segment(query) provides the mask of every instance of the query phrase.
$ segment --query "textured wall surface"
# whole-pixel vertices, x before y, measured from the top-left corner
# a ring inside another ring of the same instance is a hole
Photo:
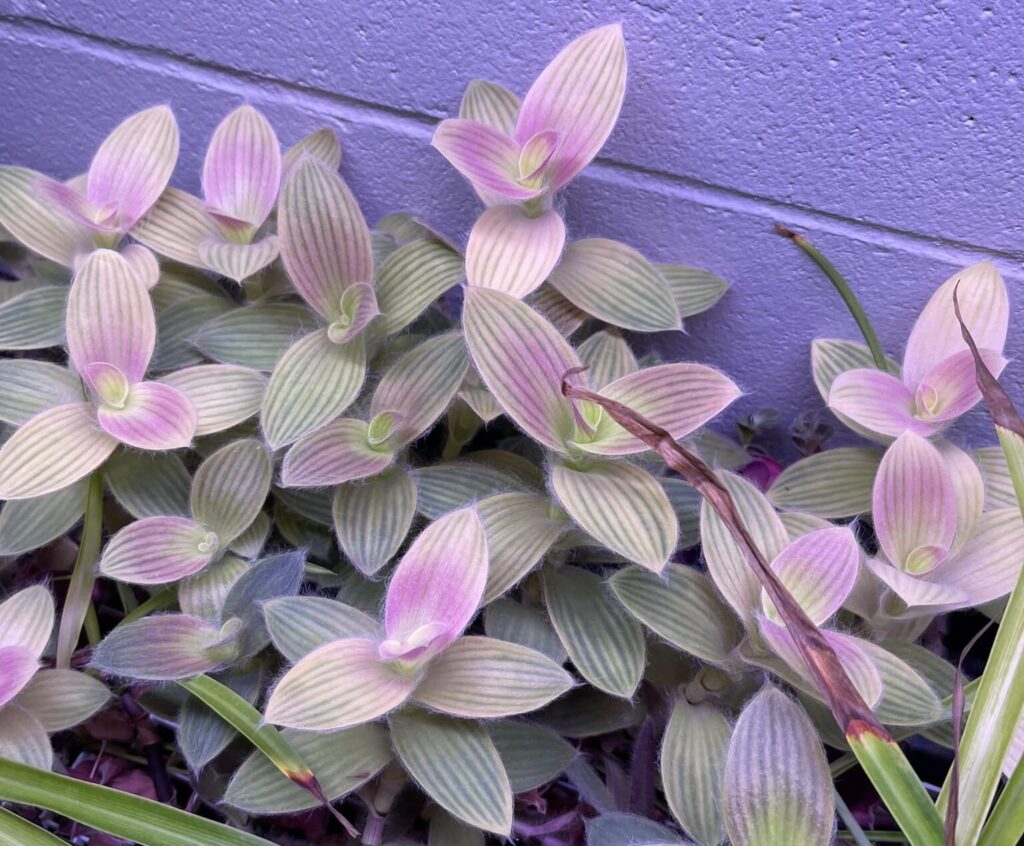
[[[690,334],[672,341],[681,356],[722,366],[747,390],[736,411],[774,406],[787,422],[802,411],[822,408],[808,373],[808,350],[814,336],[857,337],[852,321],[804,256],[770,231],[774,220],[808,232],[857,286],[888,350],[899,355],[911,321],[931,290],[963,264],[994,257],[1006,276],[1018,315],[1024,314],[1020,283],[1024,275],[1024,48],[1024,3],[965,0],[759,2],[755,0],[614,0],[554,3],[543,0],[175,0],[0,0],[0,62],[6,94],[0,132],[0,159],[66,177],[82,171],[105,133],[131,111],[162,101],[174,105],[184,140],[174,182],[195,191],[206,139],[224,112],[246,100],[267,112],[285,144],[324,124],[337,129],[346,153],[342,169],[371,221],[391,210],[412,209],[454,237],[464,238],[479,208],[467,184],[427,145],[435,122],[456,112],[464,86],[473,76],[493,79],[523,93],[547,60],[570,38],[595,25],[622,20],[631,62],[626,106],[602,157],[563,196],[571,236],[601,235],[628,241],[654,260],[694,263],[727,277],[735,286],[711,313],[689,321]],[[1018,397],[1024,398],[1024,363],[1007,368]],[[977,410],[959,433],[987,430]],[[1019,321],[1008,354],[1024,347]]]

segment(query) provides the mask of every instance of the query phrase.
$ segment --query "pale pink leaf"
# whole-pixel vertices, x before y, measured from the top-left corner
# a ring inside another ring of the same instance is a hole
[[[896,377],[875,369],[855,369],[840,373],[832,383],[828,399],[829,407],[838,414],[845,416],[873,433],[894,439],[907,430],[926,436],[933,434],[938,426],[915,418],[915,398],[912,392]]]
[[[196,267],[205,268],[206,264],[199,254],[200,245],[210,239],[223,239],[223,233],[215,220],[205,209],[201,200],[176,188],[168,187],[146,215],[132,229],[132,236],[156,252],[168,258]]]
[[[269,235],[253,243],[233,243],[217,237],[206,238],[197,246],[197,255],[203,266],[239,283],[267,267],[277,258],[279,251],[279,238],[275,235]]]
[[[992,510],[982,515],[974,533],[959,552],[942,563],[928,576],[928,580],[963,591],[969,599],[969,605],[976,606],[1003,597],[1011,591],[1018,578],[1024,559],[1024,525],[1018,507]]]
[[[377,641],[367,638],[348,638],[327,643],[305,656],[286,673],[271,693],[265,712],[266,722],[293,728],[318,731],[331,731],[375,720],[403,703],[410,695],[419,679],[414,675],[398,675],[379,659]],[[338,686],[338,679],[345,679],[344,685]]]
[[[195,521],[186,518],[166,516],[146,518],[129,524],[114,535],[107,543],[99,564],[99,571],[105,577],[133,584],[156,585],[174,582],[198,573],[214,560],[220,549],[217,535]]]
[[[466,249],[466,271],[468,284],[500,290],[518,298],[526,296],[543,283],[560,258],[565,240],[565,224],[558,212],[552,209],[545,210],[539,216],[529,216],[517,205],[499,205],[488,209],[478,218],[471,231]]]
[[[443,120],[437,127],[431,143],[478,190],[513,200],[527,200],[544,193],[546,187],[528,187],[519,183],[519,145],[510,137],[484,124],[461,118]]]
[[[42,585],[35,585],[16,592],[0,603],[0,646],[19,646],[24,648],[37,658],[41,656],[50,639],[55,619],[54,603],[50,591]]]
[[[943,440],[935,443],[948,468],[954,492],[957,525],[954,545],[952,551],[957,552],[974,532],[985,506],[985,481],[978,464],[971,455],[949,442]]]
[[[97,250],[88,256],[79,267],[72,284],[67,306],[67,338],[70,357],[76,369],[83,372],[88,365],[101,362],[118,368],[130,384],[140,381],[144,376],[155,346],[156,326],[153,307],[148,293],[128,262],[118,253],[108,250]]]
[[[37,719],[24,709],[13,703],[0,711],[0,758],[20,763],[43,770],[50,770],[53,764],[53,752],[50,740],[44,728]]]
[[[148,248],[140,244],[129,244],[121,249],[120,253],[131,266],[138,279],[147,290],[151,290],[160,280],[160,268],[158,260],[153,252]]]
[[[118,210],[114,207],[97,208],[81,193],[69,185],[41,175],[37,180],[35,186],[36,196],[44,203],[65,215],[76,224],[87,227],[92,231],[111,235],[120,231],[115,218]]]
[[[284,457],[281,473],[281,484],[286,487],[321,487],[335,485],[375,475],[388,467],[394,459],[394,453],[390,448],[380,449],[372,447],[368,440],[368,424],[360,420],[343,418],[331,422],[319,429],[301,438]]]
[[[622,106],[626,80],[626,52],[620,24],[613,24],[590,31],[578,38],[561,51],[536,80],[524,99],[517,120],[515,137],[521,145],[542,131],[556,131],[562,140],[549,166],[552,191],[566,183],[594,158],[612,131]]]
[[[251,106],[243,105],[232,112],[222,121],[215,131],[209,145],[203,167],[202,180],[204,196],[211,213],[229,221],[239,221],[257,228],[266,220],[276,201],[281,178],[281,156],[279,143],[273,128],[262,114]]]
[[[87,179],[87,196],[91,204],[97,208],[111,207],[114,211],[114,219],[119,230],[127,231],[152,207],[167,186],[176,163],[179,149],[179,134],[176,120],[169,106],[157,106],[132,115],[115,128],[98,149],[90,166]]]
[[[561,391],[562,380],[567,371],[582,366],[572,348],[548,322],[527,305],[506,293],[472,286],[465,293],[463,327],[470,354],[484,383],[507,414],[528,434],[543,445],[564,453],[576,427],[573,408]]]
[[[278,213],[278,221],[284,265],[298,293],[329,322],[336,322],[342,315],[342,296],[351,285],[373,283],[373,256],[370,232],[355,197],[337,172],[316,158],[308,157],[297,164],[283,186]]]
[[[917,385],[915,393],[917,416],[925,421],[940,424],[950,422],[972,408],[981,398],[981,393],[977,386],[974,356],[968,349],[948,357],[937,364],[925,374]],[[993,350],[979,350],[982,360],[995,377],[999,376],[1008,361]]]
[[[857,580],[860,560],[860,550],[853,534],[847,527],[834,527],[814,530],[793,540],[771,564],[771,568],[814,623],[821,625],[836,613],[852,590]],[[777,613],[767,596],[763,595],[763,603],[769,618],[778,621]]]
[[[306,135],[288,149],[282,156],[282,162],[283,180],[286,181],[291,170],[306,156],[311,156],[321,161],[333,171],[338,171],[342,158],[342,149],[335,130],[325,127]]]
[[[91,403],[73,403],[48,409],[37,414],[15,432],[0,449],[0,499],[9,500],[26,499],[61,490],[84,477],[101,465],[117,446],[118,441],[97,426],[95,410]]]
[[[39,666],[39,658],[23,646],[0,646],[0,709],[12,700],[28,683],[35,674]]]
[[[73,266],[77,258],[92,249],[93,230],[70,217],[52,203],[39,195],[37,188],[40,179],[47,179],[42,174],[26,168],[3,166],[0,170],[0,223],[12,236],[34,252],[68,267]]]
[[[488,553],[484,529],[476,510],[468,508],[453,512],[435,521],[418,536],[399,563],[388,586],[384,612],[386,639],[380,646],[381,657],[409,662],[424,661],[442,650],[459,636],[475,615],[480,604],[488,573]]]
[[[43,669],[38,671],[19,695],[15,704],[32,714],[48,732],[62,731],[78,724],[90,717],[110,700],[111,692],[101,681],[85,673],[68,669]]]
[[[198,415],[189,400],[177,389],[161,382],[141,382],[132,386],[124,406],[119,408],[104,403],[97,410],[97,420],[104,431],[127,445],[148,450],[167,450],[190,446],[196,431]]]
[[[865,561],[867,569],[899,598],[908,607],[908,611],[914,616],[939,613],[957,608],[965,607],[969,602],[969,596],[965,591],[950,584],[923,577],[915,576],[899,570],[887,561],[869,558]]]
[[[361,333],[373,319],[381,314],[373,287],[367,283],[359,283],[349,286],[342,295],[340,302],[340,314],[328,328],[328,336],[334,344],[346,344]]]

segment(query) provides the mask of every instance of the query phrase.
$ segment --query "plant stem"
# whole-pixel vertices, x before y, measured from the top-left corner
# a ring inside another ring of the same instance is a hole
[[[826,276],[841,296],[862,334],[870,350],[876,368],[883,371],[888,370],[885,354],[872,325],[863,307],[849,284],[835,266],[810,242],[803,236],[778,223],[773,227],[776,233],[790,239],[810,257]]]
[[[100,633],[95,611],[92,605],[92,593],[96,578],[95,569],[100,553],[103,528],[103,484],[101,470],[96,470],[90,478],[87,489],[84,522],[77,556],[61,615],[56,654],[56,667],[69,669],[72,655],[77,647],[84,623],[89,643],[93,645],[99,642]]]
[[[174,606],[177,601],[177,591],[173,588],[166,588],[154,594],[127,614],[117,625],[121,626],[133,622],[153,612],[165,610]]]
[[[853,842],[859,846],[871,846],[870,842],[866,836],[864,831],[837,790],[833,787],[834,800],[837,812],[841,820],[848,830],[848,833]]]

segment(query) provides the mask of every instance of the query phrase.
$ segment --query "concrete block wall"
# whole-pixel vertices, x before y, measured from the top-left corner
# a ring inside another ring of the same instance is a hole
[[[571,237],[600,235],[628,241],[654,260],[684,262],[728,277],[734,287],[712,312],[689,322],[689,333],[670,342],[680,357],[720,365],[747,391],[736,413],[775,406],[786,424],[801,412],[822,409],[808,372],[809,344],[814,337],[858,337],[851,319],[808,259],[770,231],[775,220],[808,233],[857,286],[888,350],[898,355],[913,319],[933,288],[959,268],[982,258],[996,258],[1007,279],[1018,317],[1024,313],[1024,82],[1024,3],[987,0],[859,0],[615,0],[553,3],[542,0],[176,0],[0,0],[0,66],[6,94],[0,128],[0,159],[64,177],[83,171],[100,139],[126,114],[160,101],[173,104],[184,139],[174,183],[194,191],[207,138],[222,115],[243,101],[265,110],[285,144],[324,124],[337,130],[344,146],[343,171],[371,221],[392,210],[412,209],[458,240],[464,239],[479,208],[466,183],[428,146],[433,125],[456,111],[465,84],[474,77],[493,79],[523,93],[547,60],[570,38],[598,24],[623,21],[631,62],[626,106],[602,157],[563,196]],[[991,442],[985,419],[977,411],[955,431],[956,439]],[[1012,389],[1024,400],[1024,364],[1012,363],[1006,372]],[[1011,329],[1010,357],[1024,347],[1024,324]]]

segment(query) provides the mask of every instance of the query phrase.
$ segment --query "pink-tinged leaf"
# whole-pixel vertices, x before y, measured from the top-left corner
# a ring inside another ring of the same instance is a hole
[[[310,653],[291,668],[272,691],[265,712],[266,722],[293,728],[320,731],[331,731],[375,720],[403,703],[415,688],[418,678],[414,675],[398,675],[379,659],[377,641],[366,638],[348,638],[327,643]],[[345,679],[344,685],[338,686],[338,679]]]
[[[0,604],[0,647],[18,646],[27,650],[36,658],[42,655],[50,639],[55,619],[54,602],[49,590],[40,584],[17,591]]]
[[[908,430],[926,436],[933,434],[938,427],[934,424],[915,418],[915,398],[912,392],[896,377],[875,369],[856,369],[841,373],[833,381],[828,399],[829,407],[838,414],[843,415],[874,433],[890,438],[895,438]]]
[[[45,176],[39,176],[35,186],[37,197],[46,204],[62,213],[76,224],[84,226],[95,232],[113,235],[119,231],[116,221],[117,209],[112,206],[98,208],[90,203],[83,194],[66,184]]]
[[[908,606],[908,613],[915,616],[930,615],[967,606],[970,598],[965,591],[946,583],[905,573],[886,561],[869,558],[866,562],[866,568]]]
[[[47,178],[35,171],[17,167],[0,167],[0,223],[12,236],[34,252],[68,267],[73,266],[77,258],[92,249],[93,231],[69,217],[51,203],[38,195],[37,187],[39,180]]]
[[[121,249],[120,254],[131,266],[137,278],[146,289],[151,290],[160,280],[160,266],[157,258],[151,250],[140,244],[130,244]]]
[[[925,439],[911,432],[899,436],[883,457],[873,488],[872,512],[880,545],[889,559],[897,568],[913,574],[921,574],[933,569],[943,559],[953,543],[957,525],[955,494],[949,471],[939,451]]]
[[[905,352],[902,373],[904,382],[912,389],[938,364],[956,353],[967,350],[953,306],[953,295],[958,289],[958,299],[963,318],[979,348],[1001,353],[1004,347],[1009,319],[1009,308],[1006,288],[996,266],[991,261],[983,261],[956,273],[938,288],[922,311],[909,336]]]
[[[814,623],[820,625],[833,616],[853,589],[858,577],[860,551],[853,533],[844,527],[818,529],[796,539],[771,563],[771,568]],[[777,613],[767,596],[763,594],[763,603],[769,618],[778,622]]]
[[[26,499],[61,490],[87,475],[103,463],[118,445],[117,440],[98,428],[92,403],[75,403],[55,407],[39,413],[16,431],[0,449],[0,500]]]
[[[48,771],[53,766],[53,752],[50,740],[44,728],[37,719],[24,709],[14,703],[0,712],[0,758]]]
[[[139,382],[145,374],[156,342],[156,324],[152,304],[146,289],[137,277],[130,264],[118,253],[108,250],[97,250],[86,258],[75,275],[68,300],[67,315],[67,336],[70,358],[76,369],[83,372],[88,365],[100,362],[117,367],[130,383]]]
[[[516,120],[520,106],[519,98],[506,88],[496,83],[476,79],[471,81],[467,87],[460,104],[459,117],[484,124],[510,137],[514,133]]]
[[[699,364],[679,363],[659,365],[629,374],[605,386],[602,390],[603,396],[627,405],[667,431],[675,439],[685,437],[717,415],[741,395],[741,390],[727,377],[715,369]],[[575,443],[583,451],[603,455],[621,455],[642,452],[648,449],[647,445],[625,430],[607,415],[602,415],[591,438],[577,437]]]
[[[308,157],[298,163],[283,186],[278,213],[278,222],[284,266],[298,293],[329,322],[336,322],[343,316],[342,297],[350,285],[371,284],[373,277],[373,256],[370,232],[355,197],[336,171],[315,158]]]
[[[196,436],[201,436],[225,430],[250,418],[259,411],[267,384],[267,377],[259,371],[250,368],[226,364],[206,364],[186,368],[164,376],[159,381],[180,391],[188,400],[196,411],[197,417]]]
[[[198,245],[197,254],[203,266],[239,283],[267,267],[277,258],[279,251],[279,238],[275,235],[269,235],[253,243],[233,243],[218,237],[207,238]]]
[[[488,554],[484,528],[475,510],[468,508],[456,511],[437,520],[419,535],[399,563],[388,586],[384,614],[386,638],[380,645],[380,656],[385,659],[406,662],[422,662],[437,654],[461,634],[477,612],[487,578]]]
[[[347,288],[341,297],[339,317],[328,327],[328,337],[334,344],[346,344],[362,332],[372,320],[381,313],[373,288],[369,283],[358,283]]]
[[[478,218],[471,231],[466,250],[466,271],[468,284],[500,290],[518,298],[526,296],[541,285],[558,262],[565,242],[565,224],[557,211],[549,209],[536,216],[529,216],[517,205],[499,205],[488,209]]]
[[[156,252],[168,258],[196,267],[206,267],[206,263],[199,256],[199,246],[209,239],[222,239],[223,235],[216,221],[206,211],[201,200],[179,189],[168,187],[146,215],[132,229],[132,236]]]
[[[545,446],[564,453],[576,427],[572,404],[562,395],[561,384],[565,372],[581,366],[575,352],[556,330],[530,307],[510,295],[493,290],[471,287],[465,292],[463,327],[468,348],[483,382],[504,410],[526,433]]]
[[[197,522],[185,518],[169,517],[152,517],[131,523],[116,533],[107,543],[99,564],[99,572],[106,577],[133,584],[156,585],[174,582],[200,572],[217,556],[220,546],[217,535]]]
[[[527,200],[544,193],[546,186],[528,187],[519,183],[519,145],[510,137],[484,124],[461,118],[443,120],[437,127],[431,143],[476,189],[510,200]]]
[[[638,362],[629,345],[617,329],[611,328],[596,332],[579,345],[577,352],[583,364],[587,369],[587,376],[592,389],[599,391],[616,380],[636,372],[639,368]]]
[[[550,161],[560,143],[560,137],[558,132],[547,130],[538,133],[523,144],[520,151],[519,162],[520,179],[528,183],[543,178],[543,172]]]
[[[0,646],[0,708],[7,704],[25,687],[35,674],[39,666],[39,658],[23,646]]]
[[[262,114],[251,106],[243,105],[228,115],[215,130],[206,154],[202,175],[204,197],[211,213],[226,220],[230,224],[239,221],[252,227],[260,227],[274,207],[281,181],[281,156],[279,143],[273,128]]]
[[[196,411],[184,394],[169,385],[159,382],[141,382],[132,386],[124,406],[119,408],[104,404],[97,409],[97,419],[103,430],[123,443],[140,449],[155,450],[165,450],[182,448],[190,445],[195,434],[198,420]]]
[[[1017,580],[1024,560],[1024,525],[1018,507],[987,511],[980,519],[973,535],[956,555],[943,562],[928,576],[929,580],[966,593],[973,607],[1002,597],[1010,592]]]
[[[956,512],[956,523],[955,540],[952,552],[956,553],[973,534],[984,509],[986,493],[984,479],[977,463],[968,453],[947,441],[938,441],[935,445],[945,461],[953,488]]]
[[[111,207],[118,230],[127,231],[152,207],[167,186],[177,160],[179,148],[179,132],[173,112],[166,106],[157,106],[135,114],[123,121],[103,142],[93,158],[87,177],[87,196],[90,203],[98,209]]]
[[[111,692],[104,684],[94,677],[78,671],[66,669],[42,669],[35,674],[31,681],[19,695],[15,704],[32,714],[48,732],[62,731],[78,724],[91,716],[111,699]]]
[[[626,76],[626,54],[621,25],[615,24],[593,30],[578,38],[561,51],[536,80],[524,99],[516,124],[515,137],[521,145],[542,131],[556,131],[562,141],[549,166],[552,191],[564,185],[594,158],[610,134],[618,117],[624,99]]]
[[[976,382],[974,358],[969,350],[964,350],[941,361],[925,374],[917,385],[915,393],[917,414],[923,420],[939,424],[950,422],[972,408],[982,398]],[[996,378],[1001,373],[1007,362],[998,352],[983,349],[980,353],[983,362]]]
[[[368,424],[360,420],[343,418],[332,422],[300,439],[285,456],[281,472],[281,484],[285,487],[326,487],[375,475],[388,467],[394,459],[394,452],[389,448],[381,450],[370,445],[368,438]]]
[[[585,323],[589,316],[567,299],[553,287],[549,284],[545,283],[529,297],[529,304],[554,326],[561,335],[568,338]]]
[[[342,158],[342,149],[337,135],[333,129],[327,128],[322,128],[303,137],[285,152],[282,157],[283,180],[286,181],[291,171],[305,156],[315,157],[334,171],[338,171]]]

